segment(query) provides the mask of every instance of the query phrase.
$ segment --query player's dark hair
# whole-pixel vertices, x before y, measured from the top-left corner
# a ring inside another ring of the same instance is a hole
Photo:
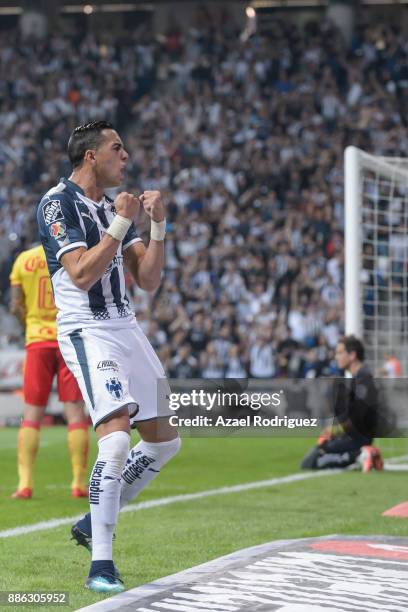
[[[344,337],[341,341],[344,345],[347,353],[355,352],[356,356],[359,361],[364,361],[365,355],[365,349],[363,343],[356,336],[351,335]]]
[[[68,155],[73,168],[76,168],[82,164],[86,151],[92,149],[96,150],[100,145],[103,140],[102,131],[106,129],[114,129],[113,125],[106,121],[93,121],[93,122],[81,125],[74,129],[68,141]]]

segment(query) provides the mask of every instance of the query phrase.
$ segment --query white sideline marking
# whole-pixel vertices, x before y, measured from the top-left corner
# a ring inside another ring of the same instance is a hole
[[[402,455],[390,458],[385,460],[385,464],[389,463],[390,464],[396,464],[401,463],[407,460],[408,460],[408,454],[404,454],[406,455]]]
[[[209,497],[223,495],[256,489],[266,488],[282,484],[289,483],[327,476],[344,472],[344,470],[337,469],[323,470],[324,471],[295,473],[285,476],[265,480],[201,491],[189,494],[183,494],[149,500],[126,506],[121,512],[134,512],[151,508],[170,505],[175,503],[191,501]],[[0,538],[6,538],[46,530],[65,525],[74,523],[84,516],[82,514],[58,519],[52,519],[30,525],[25,525],[0,531]]]
[[[403,455],[399,456],[393,457],[384,461],[384,470],[389,471],[408,471],[408,464],[403,462],[408,460],[408,455]]]
[[[404,464],[390,463],[385,462],[384,466],[384,470],[388,471],[399,472],[404,472],[408,471],[408,464]]]

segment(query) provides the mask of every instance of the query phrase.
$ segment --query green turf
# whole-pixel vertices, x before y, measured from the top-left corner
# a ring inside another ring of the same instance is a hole
[[[393,505],[406,499],[406,473],[364,473],[352,472],[267,488],[207,498],[121,515],[115,546],[115,560],[124,578],[126,587],[130,588],[245,547],[272,540],[339,533],[346,534],[383,534],[408,536],[408,521],[381,517],[381,512]],[[311,444],[309,439],[248,438],[222,439],[185,438],[181,452],[141,496],[143,500],[265,479],[297,472],[299,461]],[[83,586],[89,563],[89,554],[69,541],[69,525],[58,528],[0,540],[0,590],[18,590],[69,591],[70,605],[62,609],[74,610],[99,600],[103,597],[86,591]],[[35,495],[31,501],[11,500],[9,496],[16,483],[15,448],[17,429],[0,430],[1,499],[0,510],[0,530],[53,518],[73,516],[87,509],[87,501],[71,499],[69,486],[70,470],[63,427],[42,430],[44,445],[39,454],[35,472]],[[386,455],[399,455],[408,453],[407,440],[388,440],[381,444]],[[55,610],[59,608],[41,606],[41,610]],[[28,609],[7,606],[7,610]],[[94,440],[90,456],[95,454]]]

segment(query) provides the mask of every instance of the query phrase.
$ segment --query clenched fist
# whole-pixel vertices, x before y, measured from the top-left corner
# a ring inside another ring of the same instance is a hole
[[[139,197],[140,201],[143,205],[144,209],[149,217],[156,222],[160,222],[164,220],[165,216],[165,210],[164,205],[162,201],[160,191],[146,191]]]
[[[137,215],[139,211],[140,207],[140,200],[135,196],[126,192],[122,192],[114,199],[114,204],[117,214],[133,221]]]

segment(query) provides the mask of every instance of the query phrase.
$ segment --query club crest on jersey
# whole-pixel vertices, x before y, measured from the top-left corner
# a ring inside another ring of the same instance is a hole
[[[122,384],[117,377],[113,377],[109,379],[108,378],[105,385],[108,392],[112,395],[114,399],[121,400],[123,397],[123,391]]]
[[[59,221],[54,223],[50,226],[49,231],[50,234],[53,238],[58,239],[63,238],[66,234],[66,228],[65,224]]]
[[[48,225],[64,219],[64,216],[61,208],[61,204],[59,200],[53,200],[43,205],[43,214],[45,222]]]

